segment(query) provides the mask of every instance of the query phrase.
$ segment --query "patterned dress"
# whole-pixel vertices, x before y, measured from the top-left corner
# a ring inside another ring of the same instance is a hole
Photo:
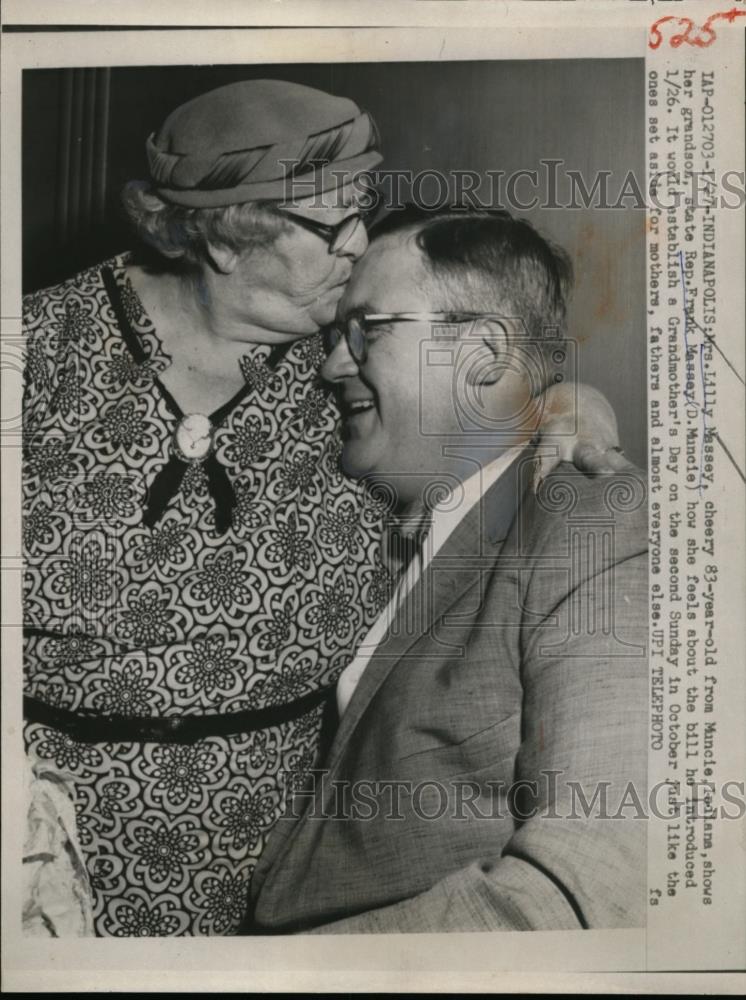
[[[293,703],[332,685],[387,601],[390,580],[378,554],[383,510],[338,471],[337,411],[317,379],[324,349],[318,335],[297,341],[278,359],[267,345],[249,345],[241,363],[247,388],[223,416],[214,438],[215,454],[233,489],[235,504],[229,530],[217,527],[215,494],[201,464],[192,464],[152,525],[142,519],[153,482],[169,460],[180,413],[158,379],[170,360],[126,275],[126,254],[26,299],[27,363],[24,420],[25,694],[51,710],[123,720],[219,716]],[[99,935],[223,935],[237,932],[245,915],[250,876],[287,793],[315,760],[323,707],[320,703],[299,715],[250,731],[209,736],[185,743],[126,739],[119,726],[112,738],[80,739],[45,721],[26,722],[27,751],[73,775],[79,833],[93,889],[95,928]]]

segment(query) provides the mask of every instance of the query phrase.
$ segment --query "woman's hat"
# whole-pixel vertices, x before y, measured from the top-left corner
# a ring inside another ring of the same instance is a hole
[[[217,207],[259,200],[288,200],[303,198],[338,188],[355,173],[371,169],[381,161],[375,124],[353,101],[298,84],[276,80],[251,80],[220,87],[183,104],[170,114],[159,131],[148,138],[146,146],[152,181],[158,194],[166,201],[189,207]]]

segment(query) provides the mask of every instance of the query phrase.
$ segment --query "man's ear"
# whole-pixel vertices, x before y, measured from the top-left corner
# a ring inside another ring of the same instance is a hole
[[[494,385],[501,379],[507,368],[509,339],[506,326],[497,319],[484,317],[477,320],[468,338],[476,347],[473,359],[468,366],[467,381],[473,385]]]
[[[235,269],[239,260],[239,256],[238,252],[222,244],[217,244],[206,242],[206,249],[209,262],[216,271],[222,274],[231,274]]]

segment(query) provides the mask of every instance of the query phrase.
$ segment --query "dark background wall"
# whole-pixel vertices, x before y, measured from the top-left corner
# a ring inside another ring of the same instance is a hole
[[[486,171],[537,170],[541,158],[563,160],[560,179],[566,170],[579,171],[589,189],[599,171],[609,171],[610,202],[614,203],[630,170],[644,189],[644,69],[642,60],[592,60],[244,66],[201,66],[25,71],[23,85],[23,242],[24,290],[43,287],[130,245],[117,200],[124,181],[147,175],[143,141],[175,106],[209,89],[237,80],[268,77],[291,80],[350,97],[373,114],[382,135],[385,170],[475,170],[486,177],[479,194],[488,194]],[[576,286],[570,313],[570,335],[578,342],[579,378],[602,389],[617,411],[623,448],[640,465],[646,464],[645,369],[645,215],[640,208],[534,209],[520,213],[568,250],[576,268]],[[569,187],[561,182],[557,200],[566,202]],[[523,183],[517,190],[526,201],[533,192]],[[422,186],[423,196],[431,198],[435,188]]]

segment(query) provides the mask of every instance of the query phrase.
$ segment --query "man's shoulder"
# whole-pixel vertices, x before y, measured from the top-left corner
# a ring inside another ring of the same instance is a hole
[[[581,546],[586,538],[613,535],[617,557],[624,557],[647,550],[647,473],[634,465],[614,473],[590,475],[579,470],[569,463],[562,463],[545,479],[536,495],[527,490],[516,521],[525,542],[532,549],[547,553],[553,550],[566,550],[570,531]]]
[[[615,583],[625,581],[624,601],[630,600],[629,610],[637,614],[645,593],[648,569],[647,484],[645,472],[633,466],[612,474],[589,475],[563,462],[544,482],[536,495],[529,488],[525,492],[509,536],[501,553],[502,572],[517,580],[524,607],[531,608],[532,616],[560,606],[571,593],[590,587],[598,611],[612,593],[622,593]],[[613,576],[614,588],[609,583],[609,574]]]

